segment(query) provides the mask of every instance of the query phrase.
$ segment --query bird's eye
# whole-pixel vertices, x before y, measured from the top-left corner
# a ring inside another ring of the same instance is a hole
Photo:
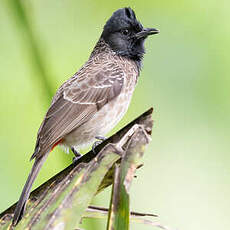
[[[128,29],[125,29],[121,31],[123,35],[127,36],[128,34],[129,36],[130,32]]]

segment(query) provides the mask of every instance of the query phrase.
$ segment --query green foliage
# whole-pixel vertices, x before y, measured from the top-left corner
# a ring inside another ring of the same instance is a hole
[[[27,15],[23,5],[22,1],[12,0],[8,0],[7,3],[9,7],[9,10],[12,11],[12,15],[19,28],[18,32],[22,33],[24,33],[20,35],[23,36],[24,40],[22,41],[26,44],[30,57],[31,65],[32,65],[35,71],[32,80],[36,80],[36,84],[40,86],[42,90],[42,92],[45,96],[46,101],[50,101],[53,95],[54,91],[51,86],[49,81],[49,77],[47,72],[45,66],[43,55],[33,31],[30,20]]]
[[[115,169],[115,173],[113,186],[111,199],[109,216],[108,217],[107,230],[121,229],[128,230],[129,228],[129,218],[130,214],[129,207],[129,199],[130,201],[129,193],[129,189],[136,169],[140,164],[140,160],[143,156],[144,150],[145,145],[149,142],[148,137],[142,128],[137,126],[133,126],[137,129],[140,129],[139,132],[134,132],[131,137],[129,141],[128,146],[125,153],[122,158],[120,166],[116,165]]]
[[[100,154],[95,158],[91,160],[88,164],[80,164],[73,168],[65,178],[54,187],[51,187],[44,195],[44,189],[41,196],[30,207],[25,214],[25,219],[24,217],[15,229],[20,229],[31,228],[33,225],[33,229],[52,229],[58,226],[62,226],[65,229],[73,229],[78,227],[83,214],[85,211],[96,192],[106,173],[110,168],[119,158],[118,154],[111,152],[111,149],[105,149],[102,154]]]

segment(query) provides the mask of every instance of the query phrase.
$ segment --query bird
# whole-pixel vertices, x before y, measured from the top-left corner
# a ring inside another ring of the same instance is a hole
[[[158,34],[159,30],[152,28],[144,28],[142,24],[137,20],[135,13],[129,6],[115,11],[105,24],[103,31],[88,60],[75,74],[60,86],[53,98],[50,106],[38,131],[34,152],[30,160],[34,159],[34,163],[23,189],[20,197],[15,209],[13,219],[13,226],[17,225],[24,213],[27,201],[29,197],[32,185],[48,155],[58,145],[72,150],[76,157],[80,156],[78,151],[84,147],[91,144],[97,139],[103,140],[104,136],[119,122],[126,112],[130,103],[142,66],[143,57],[145,53],[144,42],[149,35]]]

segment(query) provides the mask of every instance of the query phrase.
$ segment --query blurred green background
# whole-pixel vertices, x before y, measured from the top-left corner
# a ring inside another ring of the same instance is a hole
[[[218,1],[211,0],[197,1],[182,0],[128,1],[101,1],[97,0],[73,1],[36,0],[20,1],[24,11],[20,11],[20,4],[12,0],[3,0],[0,4],[0,109],[0,145],[1,149],[0,160],[0,212],[4,210],[18,199],[31,166],[29,159],[33,151],[37,131],[50,102],[49,97],[61,84],[81,67],[88,58],[102,31],[103,25],[115,10],[128,5],[134,9],[139,20],[147,27],[154,27],[160,29],[161,33],[148,39],[143,69],[130,107],[125,117],[113,132],[150,107],[154,107],[154,125],[152,141],[144,158],[144,167],[138,171],[131,190],[131,208],[137,211],[152,212],[160,215],[160,222],[174,229],[187,230],[203,230],[230,229],[229,213],[230,209],[230,143],[229,139],[230,129],[230,29],[229,25],[230,15],[230,2],[226,0]],[[71,163],[73,155],[67,155],[56,147],[43,167],[34,188]],[[110,191],[108,190],[94,199],[95,204],[107,206],[109,202]],[[105,221],[84,221],[85,229],[104,229]],[[131,229],[153,229],[152,227],[132,224]],[[25,30],[27,25],[31,30]]]

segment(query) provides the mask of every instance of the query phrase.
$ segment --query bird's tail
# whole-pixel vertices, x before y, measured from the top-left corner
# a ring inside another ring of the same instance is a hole
[[[14,227],[19,222],[22,217],[25,210],[25,206],[26,202],[29,197],[32,186],[32,185],[38,174],[42,166],[48,155],[47,153],[45,154],[44,154],[40,157],[35,159],[33,166],[25,184],[22,192],[16,207],[14,212],[13,223]]]

